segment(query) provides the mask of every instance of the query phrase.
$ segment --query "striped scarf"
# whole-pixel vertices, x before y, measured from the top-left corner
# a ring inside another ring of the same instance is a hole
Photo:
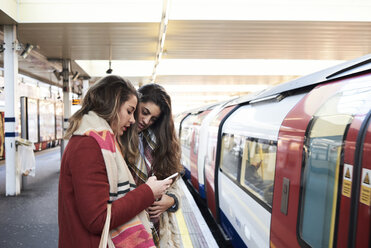
[[[111,206],[112,202],[122,197],[128,192],[134,189],[136,186],[134,181],[119,148],[112,130],[107,122],[101,118],[94,112],[90,111],[88,114],[83,116],[80,126],[74,133],[74,135],[84,135],[93,137],[100,146],[106,167],[109,184],[109,200],[107,206],[107,215],[105,225],[102,234],[101,242],[99,247],[107,248],[107,242],[109,247],[144,248],[155,247],[151,235],[150,223],[149,223],[147,214],[144,210],[136,216],[130,221],[115,229],[109,230],[111,216]]]
[[[137,159],[136,164],[134,165],[129,164],[129,169],[131,170],[134,180],[138,186],[144,183],[148,180],[148,177],[153,175],[153,170],[152,165],[153,159],[152,155],[154,150],[156,147],[156,141],[154,133],[150,129],[146,129],[139,134],[139,145],[140,155]],[[154,227],[152,230],[152,235],[156,246],[159,246],[159,217],[157,218],[151,218],[151,223],[152,221]]]
[[[142,131],[139,135],[139,147],[140,155],[137,159],[136,164],[134,165],[129,164],[129,168],[131,169],[133,173],[132,174],[135,181],[137,185],[140,185],[144,183],[148,180],[148,177],[153,175],[152,164],[153,161],[152,154],[156,146],[155,136],[153,132],[152,132],[147,129],[147,130]]]

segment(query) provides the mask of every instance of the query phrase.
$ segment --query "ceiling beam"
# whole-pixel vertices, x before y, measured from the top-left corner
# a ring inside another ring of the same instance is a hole
[[[155,62],[152,74],[151,81],[153,83],[155,82],[157,71],[157,67],[159,64],[161,60],[163,52],[165,41],[167,28],[169,16],[170,0],[163,0],[163,5],[161,21],[160,26],[158,42],[156,54],[155,58]]]

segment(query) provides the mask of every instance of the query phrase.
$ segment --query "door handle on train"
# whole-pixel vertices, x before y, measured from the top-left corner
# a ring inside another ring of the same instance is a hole
[[[284,177],[283,180],[282,190],[281,201],[281,212],[286,215],[287,215],[288,204],[289,190],[289,185],[290,181],[289,179]]]

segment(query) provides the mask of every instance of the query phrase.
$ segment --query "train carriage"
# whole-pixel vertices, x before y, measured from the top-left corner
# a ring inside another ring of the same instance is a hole
[[[370,247],[371,161],[371,54],[360,58],[295,80],[278,86],[253,96],[249,96],[234,105],[230,105],[228,110],[211,118],[207,126],[202,132],[207,132],[205,163],[198,163],[198,168],[204,168],[206,199],[207,205],[217,222],[228,236],[235,247]]]
[[[218,192],[220,215],[220,220],[224,229],[225,229],[236,245],[239,245],[237,233],[244,233],[241,238],[248,246],[261,247],[267,247],[269,244],[269,237],[275,169],[278,135],[281,124],[286,115],[293,106],[304,97],[304,93],[287,97],[278,102],[260,102],[241,106],[230,115],[225,122],[222,128],[221,146],[218,182]],[[237,204],[230,204],[232,202]],[[246,213],[242,215],[239,213]]]
[[[204,149],[204,146],[200,147],[199,145],[200,141],[200,134],[201,124],[206,116],[211,112],[216,105],[214,104],[208,106],[197,109],[190,112],[185,117],[181,122],[180,140],[182,149],[182,163],[185,169],[185,178],[191,181],[191,186],[198,192],[200,192],[199,175],[200,174],[199,170],[200,166],[198,164],[198,156],[200,149]]]

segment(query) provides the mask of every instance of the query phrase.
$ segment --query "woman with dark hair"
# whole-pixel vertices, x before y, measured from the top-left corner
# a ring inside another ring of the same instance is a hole
[[[141,185],[147,181],[149,176],[155,175],[159,179],[163,179],[177,172],[182,172],[182,168],[180,162],[180,146],[176,135],[172,113],[170,96],[166,92],[163,87],[157,84],[148,84],[141,87],[138,91],[140,96],[139,100],[138,111],[137,124],[139,132],[139,148],[140,154],[135,164],[129,162],[129,167],[138,186]],[[169,247],[180,247],[180,235],[178,230],[174,213],[178,209],[180,202],[179,188],[175,179],[174,182],[164,195],[152,204],[147,210],[154,225],[153,237],[156,245],[162,248]]]
[[[107,76],[96,83],[89,89],[83,101],[82,106],[70,119],[70,125],[64,138],[70,139],[65,149],[62,159],[60,173],[58,207],[59,237],[59,247],[105,247],[133,247],[140,244],[140,247],[154,247],[148,216],[144,210],[163,194],[171,184],[171,180],[158,180],[154,177],[150,177],[146,183],[136,187],[133,179],[125,161],[135,161],[138,152],[137,133],[136,128],[132,127],[135,122],[134,116],[137,105],[138,97],[136,90],[130,82],[117,76]]]

